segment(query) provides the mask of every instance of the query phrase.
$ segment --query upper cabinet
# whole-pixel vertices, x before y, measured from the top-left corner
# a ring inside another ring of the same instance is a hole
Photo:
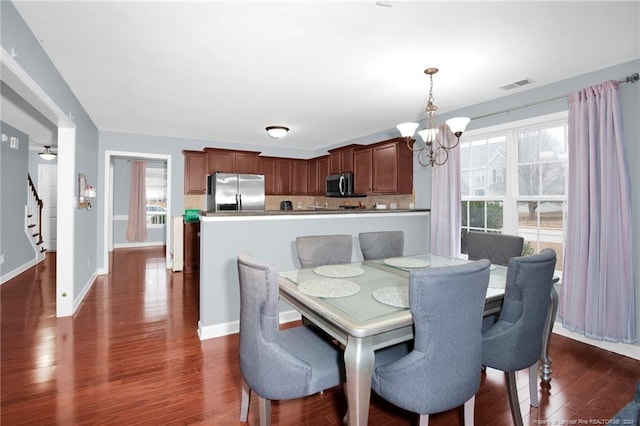
[[[330,156],[330,174],[350,172],[353,172],[354,162],[354,150],[360,145],[349,145],[344,147],[329,150]]]
[[[287,195],[293,193],[293,186],[294,162],[303,160],[295,160],[287,158],[259,156],[259,172],[265,175],[265,195]],[[303,183],[306,185],[306,176]]]
[[[227,150],[223,149],[205,148],[207,159],[207,174],[211,174],[216,172],[227,173],[240,173],[253,174],[259,172],[259,152]]]
[[[326,191],[326,178],[329,173],[330,156],[326,155],[321,157],[314,158],[307,161],[308,165],[308,195],[325,195]]]
[[[205,194],[206,190],[206,182],[207,170],[205,153],[201,151],[192,151],[185,150],[181,152],[184,154],[184,194]]]
[[[265,178],[265,195],[275,195],[277,192],[276,169],[277,158],[273,157],[261,156],[259,158],[259,173],[264,174]]]
[[[367,147],[358,150],[354,152],[354,192],[358,194],[373,194],[373,166],[372,149]]]
[[[381,194],[411,194],[413,190],[413,154],[402,137],[393,139],[358,149],[354,154],[354,174],[355,180],[354,191],[358,193]]]
[[[259,156],[258,152],[208,148],[201,151],[183,151],[185,158],[185,169],[184,186],[185,194],[206,194],[206,176],[216,172],[227,173],[261,173],[265,175],[265,195],[326,195],[326,178],[329,174],[353,172],[355,180],[354,191],[360,194],[411,194],[413,190],[413,154],[407,146],[404,138],[396,138],[368,146],[352,145],[330,150],[331,154],[307,160],[277,157]]]
[[[309,178],[308,174],[309,166],[309,161],[312,161],[298,159],[293,161],[292,189],[292,194],[297,195],[309,195]]]

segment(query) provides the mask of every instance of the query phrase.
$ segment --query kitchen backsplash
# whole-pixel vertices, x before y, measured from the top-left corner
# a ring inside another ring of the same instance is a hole
[[[267,195],[265,199],[265,210],[280,210],[280,201],[287,200],[292,202],[294,210],[306,210],[319,207],[330,209],[338,209],[340,205],[360,206],[360,202],[366,208],[373,208],[374,204],[382,204],[391,209],[394,203],[397,209],[409,209],[414,202],[414,196],[411,194],[403,194],[401,195],[382,195],[378,196],[372,195],[366,197],[348,198],[333,198],[321,196],[295,196]],[[206,209],[206,195],[184,195],[184,203],[185,209]]]

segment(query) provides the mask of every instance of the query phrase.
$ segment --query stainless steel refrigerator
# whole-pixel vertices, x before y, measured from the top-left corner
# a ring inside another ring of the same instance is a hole
[[[215,173],[208,176],[207,183],[207,211],[264,211],[265,201],[265,188],[264,175],[260,174],[243,174]]]

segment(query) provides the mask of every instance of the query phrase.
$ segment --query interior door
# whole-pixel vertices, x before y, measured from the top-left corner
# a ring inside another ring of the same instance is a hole
[[[44,241],[44,245],[47,251],[57,251],[57,245],[57,164],[38,164],[38,193],[43,202],[42,223],[42,230]]]

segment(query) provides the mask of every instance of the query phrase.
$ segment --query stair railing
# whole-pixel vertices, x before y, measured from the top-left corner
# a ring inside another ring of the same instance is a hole
[[[39,196],[36,188],[29,174],[28,175],[28,189],[27,212],[28,225],[27,226],[30,230],[32,237],[36,239],[36,246],[40,246],[45,242],[42,233],[42,213],[44,205],[43,201]],[[47,248],[41,247],[39,251],[44,252]]]

